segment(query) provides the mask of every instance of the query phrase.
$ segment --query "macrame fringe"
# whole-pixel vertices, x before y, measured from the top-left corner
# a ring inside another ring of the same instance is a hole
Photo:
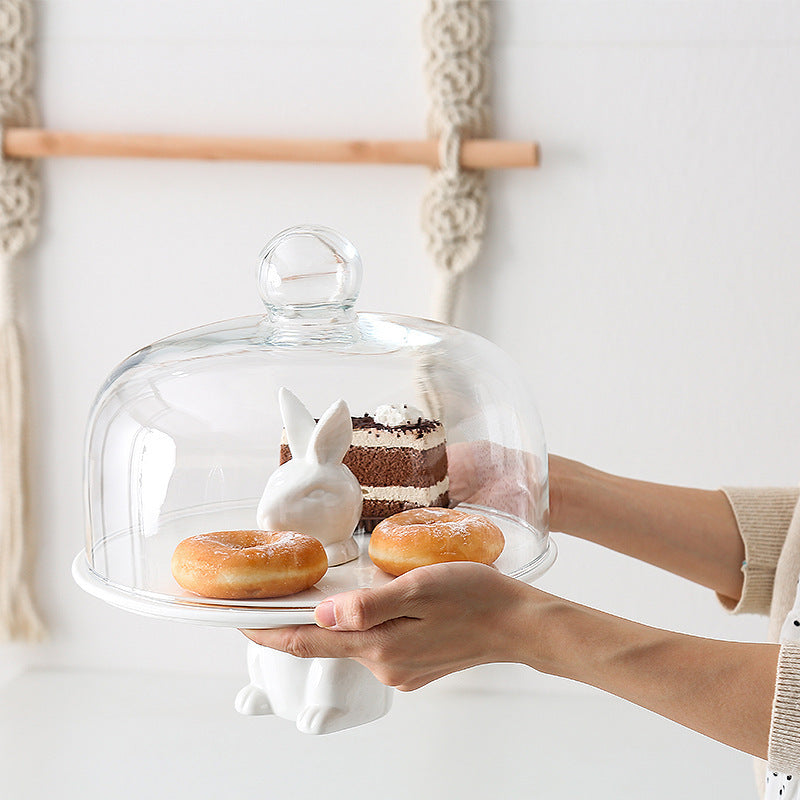
[[[437,268],[433,288],[431,304],[431,312],[435,320],[444,321],[450,321],[454,319],[461,275],[457,273],[444,269]]]
[[[18,257],[37,236],[39,205],[39,183],[35,163],[29,160],[5,158],[3,154],[2,139],[4,126],[32,126],[37,118],[34,98],[33,41],[33,0],[0,0],[0,177],[0,469],[0,632],[0,640],[33,641],[43,638],[44,628],[35,609],[31,591],[33,565],[30,524],[27,518],[26,469],[26,404],[20,327],[18,323],[15,284]]]
[[[2,465],[0,492],[0,640],[37,641],[43,638],[44,627],[34,607],[29,583],[30,553],[26,551],[26,530],[28,526],[24,475],[26,434],[25,401],[21,339],[19,325],[13,318],[0,322],[0,458]]]

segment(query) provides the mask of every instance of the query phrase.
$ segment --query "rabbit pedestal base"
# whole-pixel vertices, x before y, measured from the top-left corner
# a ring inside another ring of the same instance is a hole
[[[324,546],[328,562],[329,567],[336,566],[355,560],[360,555],[360,548],[358,543],[352,534],[348,539],[330,544]]]
[[[365,724],[384,716],[391,707],[393,690],[379,682],[372,673],[356,661],[340,658],[326,658],[302,659],[249,641],[247,655],[250,683],[239,692],[235,701],[235,709],[240,713],[250,715],[274,715],[295,722],[299,731],[310,734],[328,734]]]

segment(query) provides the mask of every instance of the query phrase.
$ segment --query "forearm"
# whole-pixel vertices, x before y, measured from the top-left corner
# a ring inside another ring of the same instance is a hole
[[[758,757],[766,758],[779,646],[774,644],[744,643],[707,639],[656,629],[556,598],[543,599],[540,593],[514,623],[523,627],[524,637],[517,630],[512,647],[519,648],[514,658],[541,671],[582,682],[619,696],[717,740]]]
[[[586,539],[660,567],[733,598],[741,595],[744,546],[730,505],[722,492],[663,485],[614,476],[565,459],[551,457],[551,486],[555,486],[558,494],[550,497],[553,508],[553,529]]]
[[[709,640],[648,627],[555,597],[484,565],[458,561],[412,570],[379,588],[345,593],[328,599],[316,609],[317,625],[248,632],[253,641],[297,655],[330,658],[357,658],[383,682],[404,690],[416,689],[447,674],[479,664],[498,662],[520,662],[540,671],[589,684],[623,698],[744,751],[762,757],[767,755],[779,646]]]

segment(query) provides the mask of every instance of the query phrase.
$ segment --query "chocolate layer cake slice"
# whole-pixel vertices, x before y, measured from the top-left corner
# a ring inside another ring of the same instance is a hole
[[[352,418],[353,430],[352,443],[342,462],[352,471],[362,488],[363,496],[362,524],[368,532],[381,520],[396,513],[413,508],[434,506],[445,507],[449,505],[446,444],[444,428],[441,422],[424,418],[408,407],[392,407],[380,407],[374,416],[369,414]],[[281,444],[280,459],[282,464],[292,457],[284,434]]]

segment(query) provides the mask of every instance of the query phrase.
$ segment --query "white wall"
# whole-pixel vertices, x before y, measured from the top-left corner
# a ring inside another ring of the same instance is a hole
[[[731,1],[575,2],[495,2],[494,101],[497,136],[541,141],[542,169],[498,172],[491,176],[491,225],[481,263],[468,278],[459,321],[512,353],[534,386],[552,450],[616,472],[712,488],[723,483],[792,485],[798,478],[800,339],[800,238],[797,234],[800,173],[800,14],[795,3]],[[361,308],[424,315],[431,273],[419,233],[418,211],[427,171],[412,167],[221,164],[75,159],[42,164],[45,199],[40,240],[28,259],[23,282],[33,408],[33,506],[40,553],[38,594],[52,637],[41,647],[2,646],[0,661],[6,674],[30,664],[233,672],[244,669],[239,634],[136,618],[85,596],[70,582],[69,563],[82,545],[82,437],[91,399],[108,371],[133,350],[168,333],[202,323],[259,311],[252,269],[266,239],[285,226],[309,220],[339,228],[358,245],[367,269]],[[39,102],[45,126],[68,129],[279,136],[420,138],[423,134],[426,108],[419,29],[423,2],[189,0],[39,0]],[[559,537],[561,555],[543,587],[647,623],[727,638],[759,638],[764,628],[760,620],[726,618],[709,592],[613,554]],[[518,671],[485,669],[443,683],[463,687],[511,680],[530,689],[555,685]]]

